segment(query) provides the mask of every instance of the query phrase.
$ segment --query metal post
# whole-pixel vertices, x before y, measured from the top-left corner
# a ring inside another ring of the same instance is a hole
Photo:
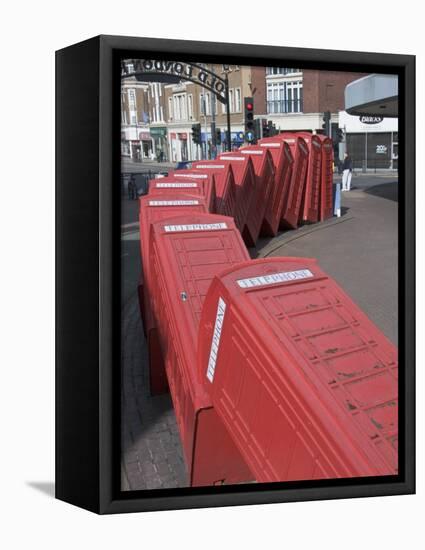
[[[204,90],[202,97],[203,97],[204,115],[204,124],[205,144],[205,149],[203,153],[204,159],[208,160],[208,152],[207,154],[208,149],[207,147],[208,143],[207,134],[207,124],[206,105],[206,94]],[[202,140],[201,138],[201,142],[202,144]]]
[[[228,75],[226,71],[225,76],[225,80],[226,100],[227,122],[227,132],[226,130],[227,138],[227,150],[231,152],[231,129],[230,108],[230,101],[229,86]]]
[[[364,172],[368,171],[367,170],[368,160],[367,150],[368,152],[368,132],[366,127],[365,136],[365,167]]]
[[[216,135],[216,113],[215,111],[216,97],[214,93],[211,93],[211,134],[212,154],[212,158],[215,159],[216,157],[217,150]],[[211,70],[211,71],[214,75],[214,69],[212,65]]]

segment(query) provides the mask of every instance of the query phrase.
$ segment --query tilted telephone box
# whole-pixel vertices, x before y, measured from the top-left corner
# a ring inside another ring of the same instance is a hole
[[[199,196],[181,193],[172,193],[168,194],[160,197],[147,195],[140,199],[139,216],[140,240],[142,267],[143,279],[139,282],[139,301],[141,305],[141,315],[145,334],[148,342],[149,358],[150,386],[151,394],[155,395],[167,391],[167,383],[164,373],[162,354],[158,344],[158,339],[155,319],[152,312],[151,303],[151,273],[149,255],[149,237],[151,223],[175,215],[190,213],[208,212],[206,200]],[[141,295],[144,300],[140,300]]]
[[[334,158],[332,141],[328,136],[318,135],[322,142],[321,180],[320,203],[319,215],[320,221],[333,217],[333,166]]]
[[[318,135],[305,132],[298,132],[296,135],[303,138],[308,147],[309,153],[304,193],[300,213],[300,222],[309,222],[314,223],[319,221],[319,212],[322,183],[322,141]]]
[[[259,235],[266,236],[274,236],[276,235],[267,229],[271,224],[270,216],[272,209],[272,205],[274,193],[275,169],[273,158],[268,149],[252,145],[241,148],[239,151],[242,155],[249,155],[252,160],[257,180],[257,195],[255,200],[257,204],[256,215],[260,221]]]
[[[209,214],[192,214],[163,220],[152,225],[151,230],[150,262],[152,271],[151,297],[154,313],[157,321],[159,340],[164,359],[165,368],[191,485],[196,486],[238,482],[252,480],[252,475],[213,407],[210,398],[201,381],[197,364],[197,349],[198,329],[204,301],[213,277],[225,269],[249,258],[246,248],[232,218]]]
[[[277,142],[281,140],[285,141],[289,146],[294,159],[291,182],[284,203],[281,222],[283,227],[295,229],[298,225],[302,202],[308,163],[308,146],[302,138],[292,134],[283,132],[275,136],[266,138],[259,140],[259,144]]]
[[[275,172],[273,190],[266,212],[261,231],[262,234],[273,236],[277,234],[281,224],[282,213],[284,208],[285,201],[287,197],[291,180],[294,161],[289,145],[283,140],[273,142],[265,141],[259,144],[259,146],[267,149],[271,153],[275,168]]]
[[[213,161],[203,161],[198,163],[192,163],[192,169],[175,171],[173,174],[178,180],[191,178],[191,174],[200,178],[205,176],[209,177],[213,176],[215,181],[216,195],[216,200],[215,213],[234,217],[237,206],[236,205],[236,186],[233,172],[230,166],[225,166],[221,163],[217,163]]]
[[[301,258],[274,258],[245,262],[215,277],[206,298],[199,333],[199,374],[217,412],[257,481],[284,481],[388,475],[395,475],[398,470],[397,447],[398,435],[397,350],[332,278],[321,269],[314,260]]]
[[[209,212],[214,213],[216,206],[216,199],[215,180],[213,174],[210,174],[204,178],[187,178],[183,180],[172,176],[168,176],[163,178],[157,178],[149,181],[149,195],[164,195],[184,193],[199,196],[205,200]]]
[[[235,181],[237,189],[237,208],[235,214],[235,220],[242,234],[244,240],[247,246],[254,246],[257,238],[255,228],[255,219],[251,215],[251,210],[257,194],[257,181],[253,164],[252,159],[240,154],[236,151],[232,153],[224,153],[218,156],[219,162],[230,165],[235,176]]]

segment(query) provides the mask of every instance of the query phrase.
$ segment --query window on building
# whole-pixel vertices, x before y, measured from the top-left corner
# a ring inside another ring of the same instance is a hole
[[[173,106],[174,120],[187,120],[188,115],[187,114],[187,96],[184,92],[184,94],[173,94]]]
[[[216,94],[211,94],[211,115],[213,112],[212,108],[213,109],[214,107],[214,113],[216,114],[218,113],[218,109],[217,98],[215,95]]]
[[[229,97],[230,113],[241,112],[241,92],[240,88],[235,89],[230,87],[229,92]],[[227,107],[225,103],[223,103],[222,106],[222,111],[223,113],[227,113]],[[239,94],[239,108],[238,105],[238,92]]]
[[[267,67],[266,70],[266,74],[269,75],[285,75],[296,74],[301,72],[301,70],[297,68],[293,68],[273,67]]]
[[[239,113],[242,109],[241,104],[241,90],[240,88],[236,88],[235,90],[234,105],[235,112]]]
[[[133,88],[129,89],[128,90],[128,99],[129,109],[132,110],[136,110],[136,96],[135,89],[131,89]]]
[[[161,90],[161,85],[157,83],[150,83],[150,91],[152,110],[152,116],[151,118],[152,122],[161,122],[164,120],[163,115],[164,115],[163,111],[163,107],[160,102],[160,96],[162,95]]]
[[[180,118],[180,114],[179,105],[178,96],[174,95],[173,98],[173,106],[174,120],[179,120]]]
[[[173,118],[173,102],[172,97],[169,97],[168,100],[168,109],[169,111],[168,116],[169,120],[172,120]]]
[[[302,80],[296,81],[268,82],[267,87],[267,114],[293,113],[299,113],[303,111]]]
[[[190,94],[186,97],[188,97],[188,113],[189,119],[193,119],[193,98],[192,94]]]
[[[121,122],[122,124],[126,124],[126,112],[125,97],[125,93],[123,90],[121,93]]]
[[[207,94],[200,94],[200,111],[202,115],[210,116],[211,112],[211,100],[210,93],[205,93]]]
[[[127,72],[130,73],[134,72],[134,65],[132,63],[128,63],[127,66]]]

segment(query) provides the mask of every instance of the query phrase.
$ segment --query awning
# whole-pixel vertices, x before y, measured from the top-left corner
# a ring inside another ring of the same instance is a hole
[[[398,117],[398,77],[395,75],[387,75],[373,74],[352,82],[345,87],[345,110],[352,115],[362,115],[386,117]]]

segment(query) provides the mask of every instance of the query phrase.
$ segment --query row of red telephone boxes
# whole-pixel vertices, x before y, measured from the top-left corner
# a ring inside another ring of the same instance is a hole
[[[170,178],[182,180],[192,177],[196,173],[201,177],[214,178],[216,197],[211,197],[216,213],[233,216],[247,246],[254,246],[259,236],[275,236],[280,228],[295,228],[301,223],[322,221],[332,216],[333,210],[332,192],[333,170],[333,154],[332,141],[325,136],[313,135],[306,132],[282,133],[276,136],[260,140],[256,146],[243,147],[234,152],[220,154],[216,160],[193,162],[191,170],[180,170],[173,173]]]
[[[234,208],[241,202],[227,200],[226,190],[244,171],[253,172],[256,179],[267,173],[274,174],[269,194],[275,192],[279,163],[291,158],[292,178],[296,165],[287,143],[275,139],[266,141],[279,146],[246,148],[213,161],[219,171],[209,172],[201,163],[186,171],[177,171],[166,178],[151,181],[149,194],[140,200],[141,245],[144,283],[139,290],[149,353],[151,388],[153,394],[170,390],[191,484],[195,486],[252,481],[271,481],[388,475],[397,474],[397,350],[333,280],[320,269],[314,260],[299,258],[250,259],[245,243],[273,219],[261,214],[267,194],[257,199],[255,209],[246,201],[240,210]],[[277,157],[272,157],[273,148],[281,151]],[[255,225],[245,221],[256,217]]]

